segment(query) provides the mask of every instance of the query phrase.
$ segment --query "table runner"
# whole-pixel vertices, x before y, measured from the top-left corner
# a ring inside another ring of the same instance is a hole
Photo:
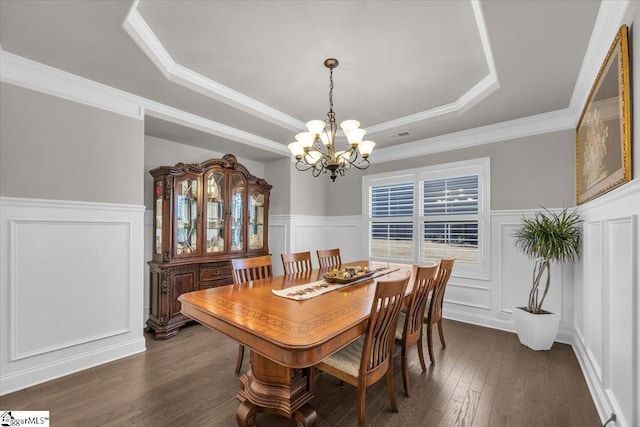
[[[346,287],[382,276],[398,270],[400,268],[384,268],[373,275],[356,280],[347,284],[328,283],[324,280],[316,281],[279,290],[272,289],[273,294],[278,296],[296,300],[304,300],[316,297],[325,293]]]

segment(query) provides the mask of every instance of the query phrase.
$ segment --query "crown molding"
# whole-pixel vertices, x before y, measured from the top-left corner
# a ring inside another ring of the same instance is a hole
[[[127,33],[168,80],[264,120],[295,132],[305,128],[304,122],[297,119],[217,82],[174,61],[137,9],[139,1],[135,0],[122,26]],[[479,0],[469,0],[473,10],[479,35],[489,72],[486,76],[455,101],[447,104],[392,120],[369,126],[367,130],[370,134],[404,126],[428,119],[466,111],[499,88],[499,83],[485,20]]]
[[[604,60],[609,50],[617,32],[624,21],[624,18],[630,4],[630,0],[620,0],[618,1],[602,1],[598,13],[581,68],[579,72],[569,106],[569,110],[575,115],[574,126],[576,125]]]
[[[103,85],[94,81],[39,63],[0,49],[0,81],[32,90],[80,103],[136,119],[143,119],[143,111],[139,103],[134,100],[129,93]]]
[[[122,25],[127,33],[168,80],[202,94],[230,106],[292,131],[298,131],[305,126],[303,122],[241,93],[219,83],[175,62],[137,10],[135,2]]]
[[[279,143],[160,103],[96,82],[25,58],[0,49],[0,81],[82,104],[141,120],[147,115],[158,118],[264,150],[285,156],[290,154],[287,147]]]
[[[153,117],[207,133],[216,135],[227,139],[288,157],[290,156],[290,150],[284,145],[262,137],[192,114],[169,106],[152,101],[146,99],[145,106],[145,115]]]
[[[451,103],[389,121],[368,127],[367,128],[369,134],[387,131],[391,129],[403,127],[421,121],[436,117],[443,117],[449,115],[462,113],[475,105],[499,88],[499,83],[496,76],[491,74],[486,76],[472,88],[464,94],[457,100]]]
[[[463,148],[519,138],[574,128],[574,115],[568,108],[551,112],[466,130],[407,143],[397,146],[379,149],[372,154],[372,162],[380,163]]]
[[[136,0],[132,5],[122,26],[127,33],[149,58],[154,64],[163,74],[167,79],[171,79],[171,75],[175,65],[174,61],[139,13],[137,7],[140,1]]]

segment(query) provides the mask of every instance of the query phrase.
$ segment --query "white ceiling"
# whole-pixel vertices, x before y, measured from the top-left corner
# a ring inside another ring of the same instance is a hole
[[[359,120],[379,149],[502,122],[564,109],[569,106],[600,5],[599,1],[255,1],[84,1],[33,1],[1,0],[0,5],[0,46],[7,51],[109,85],[226,126],[252,138],[238,138],[200,127],[191,129],[168,118],[149,118],[144,129],[150,135],[263,161],[287,155],[284,148],[307,120],[324,118],[328,109],[329,74],[322,61],[335,56],[341,64],[334,72],[334,109],[338,121],[350,118]]]

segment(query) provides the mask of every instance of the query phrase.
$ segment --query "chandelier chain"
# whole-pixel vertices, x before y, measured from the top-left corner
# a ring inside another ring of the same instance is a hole
[[[330,68],[330,85],[329,98],[330,108],[330,112],[333,112],[333,89],[334,85],[333,80],[333,68]]]

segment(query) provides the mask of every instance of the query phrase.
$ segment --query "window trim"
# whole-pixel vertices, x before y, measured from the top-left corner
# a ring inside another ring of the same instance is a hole
[[[378,185],[390,185],[409,182],[414,182],[414,214],[412,219],[414,230],[413,258],[411,262],[415,264],[420,264],[420,244],[421,228],[424,217],[419,205],[421,181],[448,178],[469,175],[478,175],[478,266],[471,267],[462,263],[456,264],[452,273],[453,277],[461,277],[484,280],[490,280],[491,221],[490,166],[490,157],[473,159],[404,170],[362,176],[362,209],[363,229],[368,231],[364,235],[363,247],[367,249],[367,256],[373,260],[388,261],[383,259],[369,257],[370,231],[369,225],[371,221],[369,201],[370,187]],[[389,262],[398,262],[390,259]]]

